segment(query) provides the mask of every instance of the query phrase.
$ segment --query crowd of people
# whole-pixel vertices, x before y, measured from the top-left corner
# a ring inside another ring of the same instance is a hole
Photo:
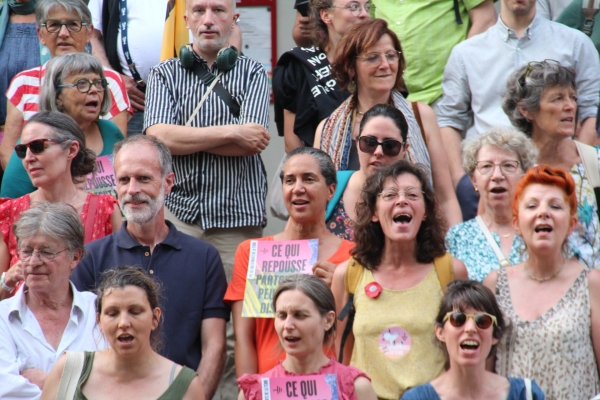
[[[450,399],[581,400],[600,395],[600,150],[596,129],[600,91],[600,58],[593,41],[593,27],[580,2],[559,5],[566,17],[536,9],[536,0],[500,0],[498,16],[491,0],[443,0],[426,6],[382,0],[295,0],[294,48],[280,56],[270,81],[263,65],[244,54],[235,0],[193,0],[128,2],[123,0],[8,0],[0,3],[0,89],[6,96],[0,104],[0,232],[0,399],[83,399],[92,398],[266,400],[281,384],[294,393],[297,383],[308,394],[346,400]],[[314,253],[304,274],[281,270],[268,278],[261,317],[249,314],[246,303],[255,278],[258,245],[272,242],[309,243]],[[263,237],[267,219],[267,175],[261,154],[271,142],[269,130],[271,88],[277,132],[286,144],[271,192],[271,208],[287,222],[282,232]],[[172,14],[186,25],[192,42],[179,49],[169,47]],[[572,28],[549,19],[572,21]]]

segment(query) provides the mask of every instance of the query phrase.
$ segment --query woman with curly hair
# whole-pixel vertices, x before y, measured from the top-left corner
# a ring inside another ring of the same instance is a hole
[[[348,262],[339,266],[334,272],[332,287],[341,321],[338,321],[338,331],[343,332],[349,322],[342,311],[349,299],[354,310],[352,329],[345,342],[342,334],[335,339],[344,363],[357,367],[369,375],[378,398],[397,400],[408,388],[431,381],[442,372],[444,367],[444,354],[432,344],[435,317],[447,283],[454,279],[468,279],[464,264],[447,253],[444,242],[445,226],[424,166],[401,160],[379,171],[368,178],[356,208],[357,215],[354,233],[356,245]]]

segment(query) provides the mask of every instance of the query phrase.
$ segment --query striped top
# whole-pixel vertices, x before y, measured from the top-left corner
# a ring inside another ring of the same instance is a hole
[[[181,220],[187,223],[198,223],[203,230],[214,228],[230,228],[248,226],[264,226],[266,222],[265,202],[267,191],[266,173],[259,153],[252,156],[220,156],[205,152],[198,152],[186,155],[173,155],[173,167],[175,175],[175,182],[172,190],[165,200],[166,207]],[[260,124],[268,129],[269,113],[269,91],[267,75],[261,64],[244,56],[239,56],[233,69],[223,74],[219,81],[240,105],[239,117],[233,116],[229,108],[214,91],[210,93],[190,124],[195,127],[206,127],[224,125]],[[156,124],[184,125],[207,90],[207,86],[190,70],[183,68],[177,57],[165,61],[152,68],[148,78],[144,130]],[[214,63],[211,71],[216,75],[220,72]],[[196,61],[207,65],[205,61],[195,54]]]
[[[17,109],[23,113],[24,121],[27,121],[38,112],[38,108],[41,84],[46,71],[47,63],[43,65],[23,71],[16,75],[12,81],[6,95],[9,100]],[[100,117],[104,119],[110,119],[122,112],[126,110],[132,114],[133,112],[126,90],[124,83],[119,74],[112,70],[104,67],[104,73],[108,83],[108,91],[111,96],[111,108],[108,114]]]

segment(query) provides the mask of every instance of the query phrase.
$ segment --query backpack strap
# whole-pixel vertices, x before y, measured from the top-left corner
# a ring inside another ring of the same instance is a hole
[[[592,34],[594,25],[594,19],[599,10],[599,0],[582,0],[582,11],[585,17],[585,20],[583,24],[582,31],[584,33],[591,38]]]
[[[434,267],[436,271],[442,290],[444,294],[447,292],[447,285],[455,279],[454,274],[454,270],[453,259],[451,254],[447,252],[442,256],[434,258]]]
[[[594,191],[598,213],[599,218],[600,216],[600,169],[598,159],[598,154],[596,148],[592,146],[574,140],[578,152],[583,164],[585,173],[588,180],[592,186]]]
[[[341,311],[338,317],[338,320],[343,321],[348,314],[348,320],[343,332],[338,356],[338,360],[341,364],[343,360],[343,352],[347,338],[352,330],[355,314],[355,309],[353,299],[356,288],[364,270],[364,267],[352,257],[350,257],[344,277],[344,284],[346,291],[348,294],[348,300]]]

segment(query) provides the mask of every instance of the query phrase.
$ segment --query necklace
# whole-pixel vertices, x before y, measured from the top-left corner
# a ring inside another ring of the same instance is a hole
[[[560,268],[550,276],[546,277],[539,278],[534,276],[529,273],[527,266],[527,262],[524,263],[524,270],[526,274],[529,278],[538,282],[543,282],[548,281],[554,278],[561,272],[564,267],[566,263],[566,259],[563,258],[563,263]]]
[[[503,238],[507,238],[511,236],[512,234],[513,233],[508,233],[506,234],[498,234]]]
[[[77,188],[76,191],[75,196],[68,202],[64,204],[72,205],[71,203],[77,198],[78,194],[79,194]],[[39,201],[48,201],[43,198],[40,198]],[[41,197],[41,195],[38,195],[38,197]]]
[[[362,112],[357,110],[357,113],[360,115],[364,115],[365,113],[366,112]]]

